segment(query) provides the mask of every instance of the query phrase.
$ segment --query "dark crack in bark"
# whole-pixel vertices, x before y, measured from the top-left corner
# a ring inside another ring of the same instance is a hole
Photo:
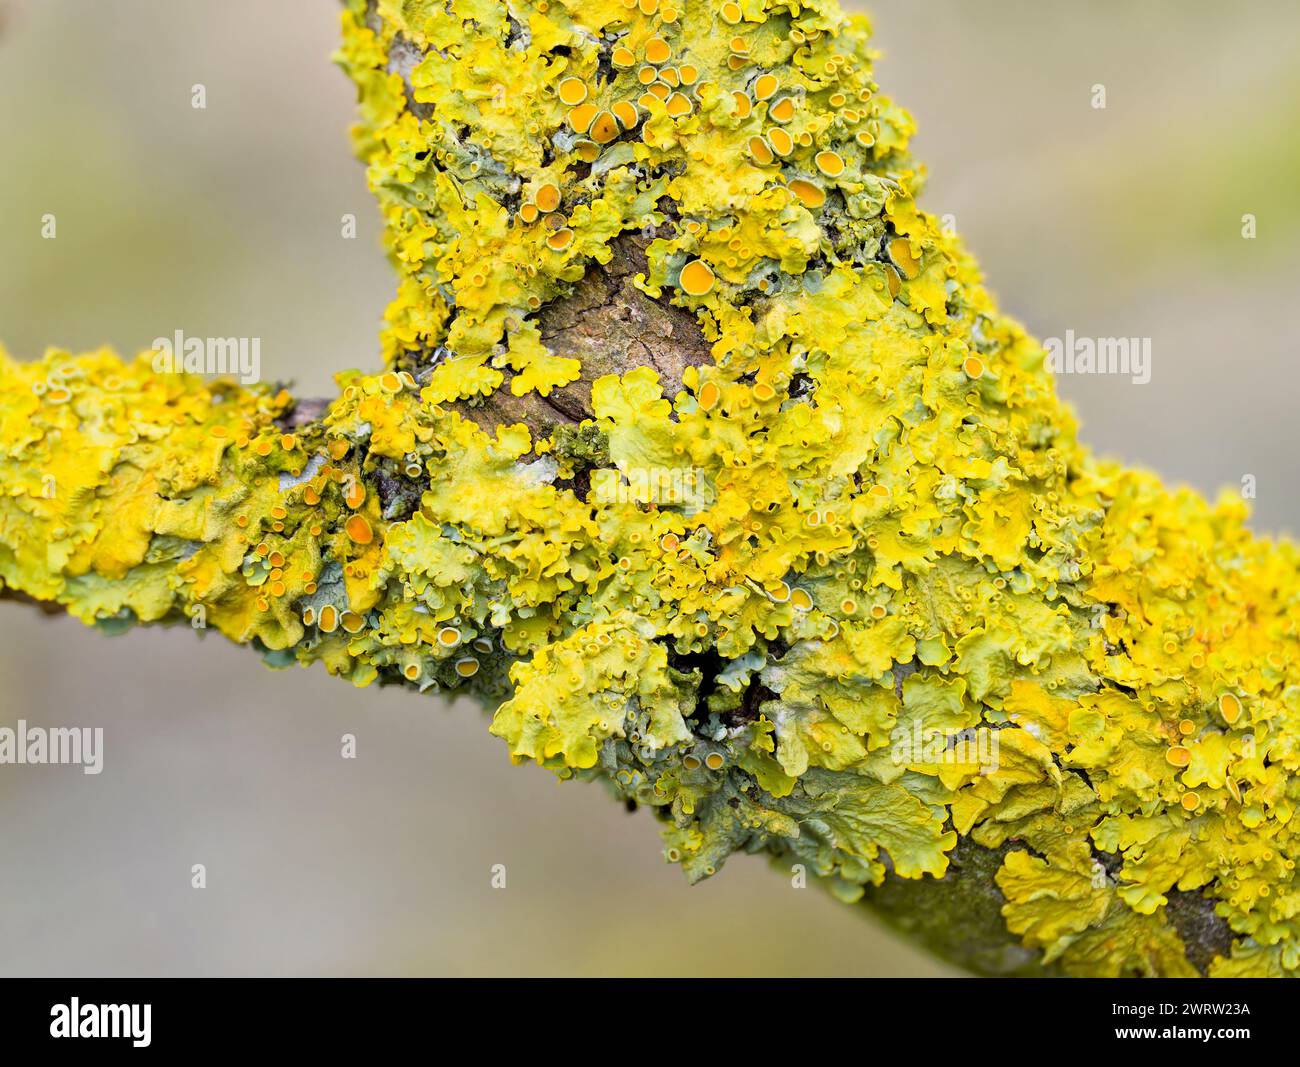
[[[1215,902],[1201,893],[1190,891],[1170,890],[1167,894],[1166,914],[1170,922],[1183,940],[1187,959],[1203,977],[1207,975],[1209,965],[1216,956],[1229,956],[1231,951],[1233,935],[1228,922],[1215,912]]]

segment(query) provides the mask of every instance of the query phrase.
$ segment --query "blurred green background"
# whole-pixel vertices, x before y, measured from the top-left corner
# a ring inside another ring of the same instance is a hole
[[[513,768],[476,709],[389,691],[353,690],[318,670],[269,672],[248,652],[177,629],[106,639],[73,623],[0,605],[0,724],[105,725],[105,772],[94,778],[71,768],[0,767],[5,833],[0,862],[0,972],[19,974],[427,974],[938,975],[946,968],[815,890],[797,891],[757,859],[737,857],[713,880],[693,888],[661,860],[653,820],[533,768]],[[1300,66],[1295,63],[1300,7],[1290,3],[1017,3],[1010,0],[881,0],[869,5],[878,33],[880,85],[914,112],[931,177],[924,206],[955,218],[1005,306],[1039,335],[1148,336],[1154,340],[1151,384],[1106,377],[1062,381],[1094,446],[1209,492],[1257,476],[1256,529],[1300,528],[1293,482],[1300,327],[1293,312],[1300,272],[1290,251],[1300,230]],[[15,355],[37,355],[47,344],[139,350],[160,334],[260,336],[265,376],[296,380],[305,394],[327,394],[334,369],[374,365],[379,319],[392,287],[362,169],[349,155],[352,90],[329,62],[338,24],[333,0],[0,0],[0,339]],[[358,735],[359,759],[338,758],[342,733]],[[193,863],[207,865],[208,889],[189,888]],[[1257,215],[1258,239],[1241,239],[1241,215]],[[341,240],[340,217],[355,214],[359,238]],[[44,214],[57,215],[58,239],[40,239]],[[491,865],[506,865],[507,889],[490,888]],[[207,109],[189,106],[193,84],[206,86]],[[1106,85],[1107,109],[1089,106],[1095,83]]]

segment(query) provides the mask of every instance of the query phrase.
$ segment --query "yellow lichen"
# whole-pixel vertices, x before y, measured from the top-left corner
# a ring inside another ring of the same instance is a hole
[[[866,20],[844,16],[832,0],[689,4],[475,0],[473,5],[379,4],[377,19],[351,0],[339,60],[360,90],[359,149],[380,204],[399,284],[383,330],[384,372],[340,374],[340,394],[323,417],[286,432],[287,395],[152,371],[149,360],[53,351],[32,364],[0,357],[0,582],[104,626],[192,616],[278,661],[319,662],[357,684],[398,680],[427,691],[470,689],[496,708],[492,728],[513,753],[567,776],[598,777],[663,818],[667,855],[696,879],[715,872],[733,850],[765,850],[804,864],[849,900],[886,878],[942,877],[959,836],[1007,854],[998,875],[1008,931],[1070,974],[1189,973],[1167,905],[1171,891],[1204,894],[1234,935],[1211,974],[1283,974],[1300,968],[1294,816],[1300,793],[1300,651],[1296,548],[1251,537],[1239,499],[1214,504],[1088,454],[1053,389],[1042,346],[997,310],[963,245],[916,205],[921,176],[906,151],[913,124],[874,84]],[[519,424],[484,430],[466,415],[486,398],[548,396],[583,377],[579,357],[550,347],[538,314],[605,262],[622,234],[645,234],[644,294],[694,313],[713,360],[687,370],[671,396],[651,365],[593,378],[588,420],[548,435]],[[421,53],[404,86],[389,54],[399,36]]]

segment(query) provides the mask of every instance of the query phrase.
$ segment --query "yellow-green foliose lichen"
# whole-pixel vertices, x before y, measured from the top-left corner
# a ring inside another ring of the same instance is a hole
[[[383,332],[384,373],[340,375],[341,394],[322,419],[287,430],[288,396],[153,371],[102,352],[20,364],[0,355],[0,582],[105,625],[193,616],[282,663],[318,661],[357,684],[394,680],[428,691],[472,690],[496,708],[491,728],[513,753],[566,777],[597,778],[662,817],[666,856],[694,879],[715,873],[734,850],[770,853],[807,866],[850,901],[886,877],[939,878],[959,837],[1006,853],[997,875],[1007,930],[1068,974],[1194,973],[1166,909],[1171,891],[1204,893],[1234,936],[1210,974],[1285,974],[1300,967],[1297,800],[1300,735],[1297,550],[1250,536],[1240,500],[1213,504],[1087,453],[1053,387],[1042,346],[997,311],[969,254],[914,202],[921,176],[907,153],[911,118],[876,91],[865,19],[844,17],[833,0],[379,0],[345,11],[340,61],[359,89],[362,120],[355,133],[401,280]],[[544,396],[582,377],[581,360],[548,346],[537,319],[631,232],[646,240],[642,292],[693,312],[714,356],[669,396],[650,365],[594,381],[588,422],[543,436],[521,424],[482,430],[467,406],[499,392]]]

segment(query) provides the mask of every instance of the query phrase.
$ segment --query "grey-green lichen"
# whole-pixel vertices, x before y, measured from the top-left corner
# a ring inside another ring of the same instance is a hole
[[[1212,974],[1287,974],[1300,967],[1295,816],[1300,740],[1297,550],[1248,534],[1241,501],[1208,502],[1088,454],[1054,391],[1042,346],[998,312],[963,246],[917,207],[908,115],[876,91],[865,18],[846,18],[833,1],[355,0],[346,7],[341,62],[361,94],[357,138],[401,280],[383,335],[385,372],[340,375],[341,394],[322,417],[294,427],[289,396],[156,372],[101,352],[21,364],[0,356],[0,582],[97,623],[195,618],[281,662],[319,662],[357,684],[393,680],[426,691],[473,691],[495,708],[492,728],[513,754],[568,777],[595,778],[660,816],[667,858],[698,880],[742,849],[805,865],[848,901],[947,873],[954,854],[992,863],[1001,923],[979,967],[1039,967],[1072,974],[1195,974],[1170,898],[1204,897],[1232,936],[1203,966]],[[581,357],[551,349],[538,322],[630,232],[644,241],[643,294],[693,314],[712,359],[686,367],[672,396],[650,364],[585,380]],[[591,405],[577,426],[477,425],[474,408],[497,394],[550,399],[586,381]]]

